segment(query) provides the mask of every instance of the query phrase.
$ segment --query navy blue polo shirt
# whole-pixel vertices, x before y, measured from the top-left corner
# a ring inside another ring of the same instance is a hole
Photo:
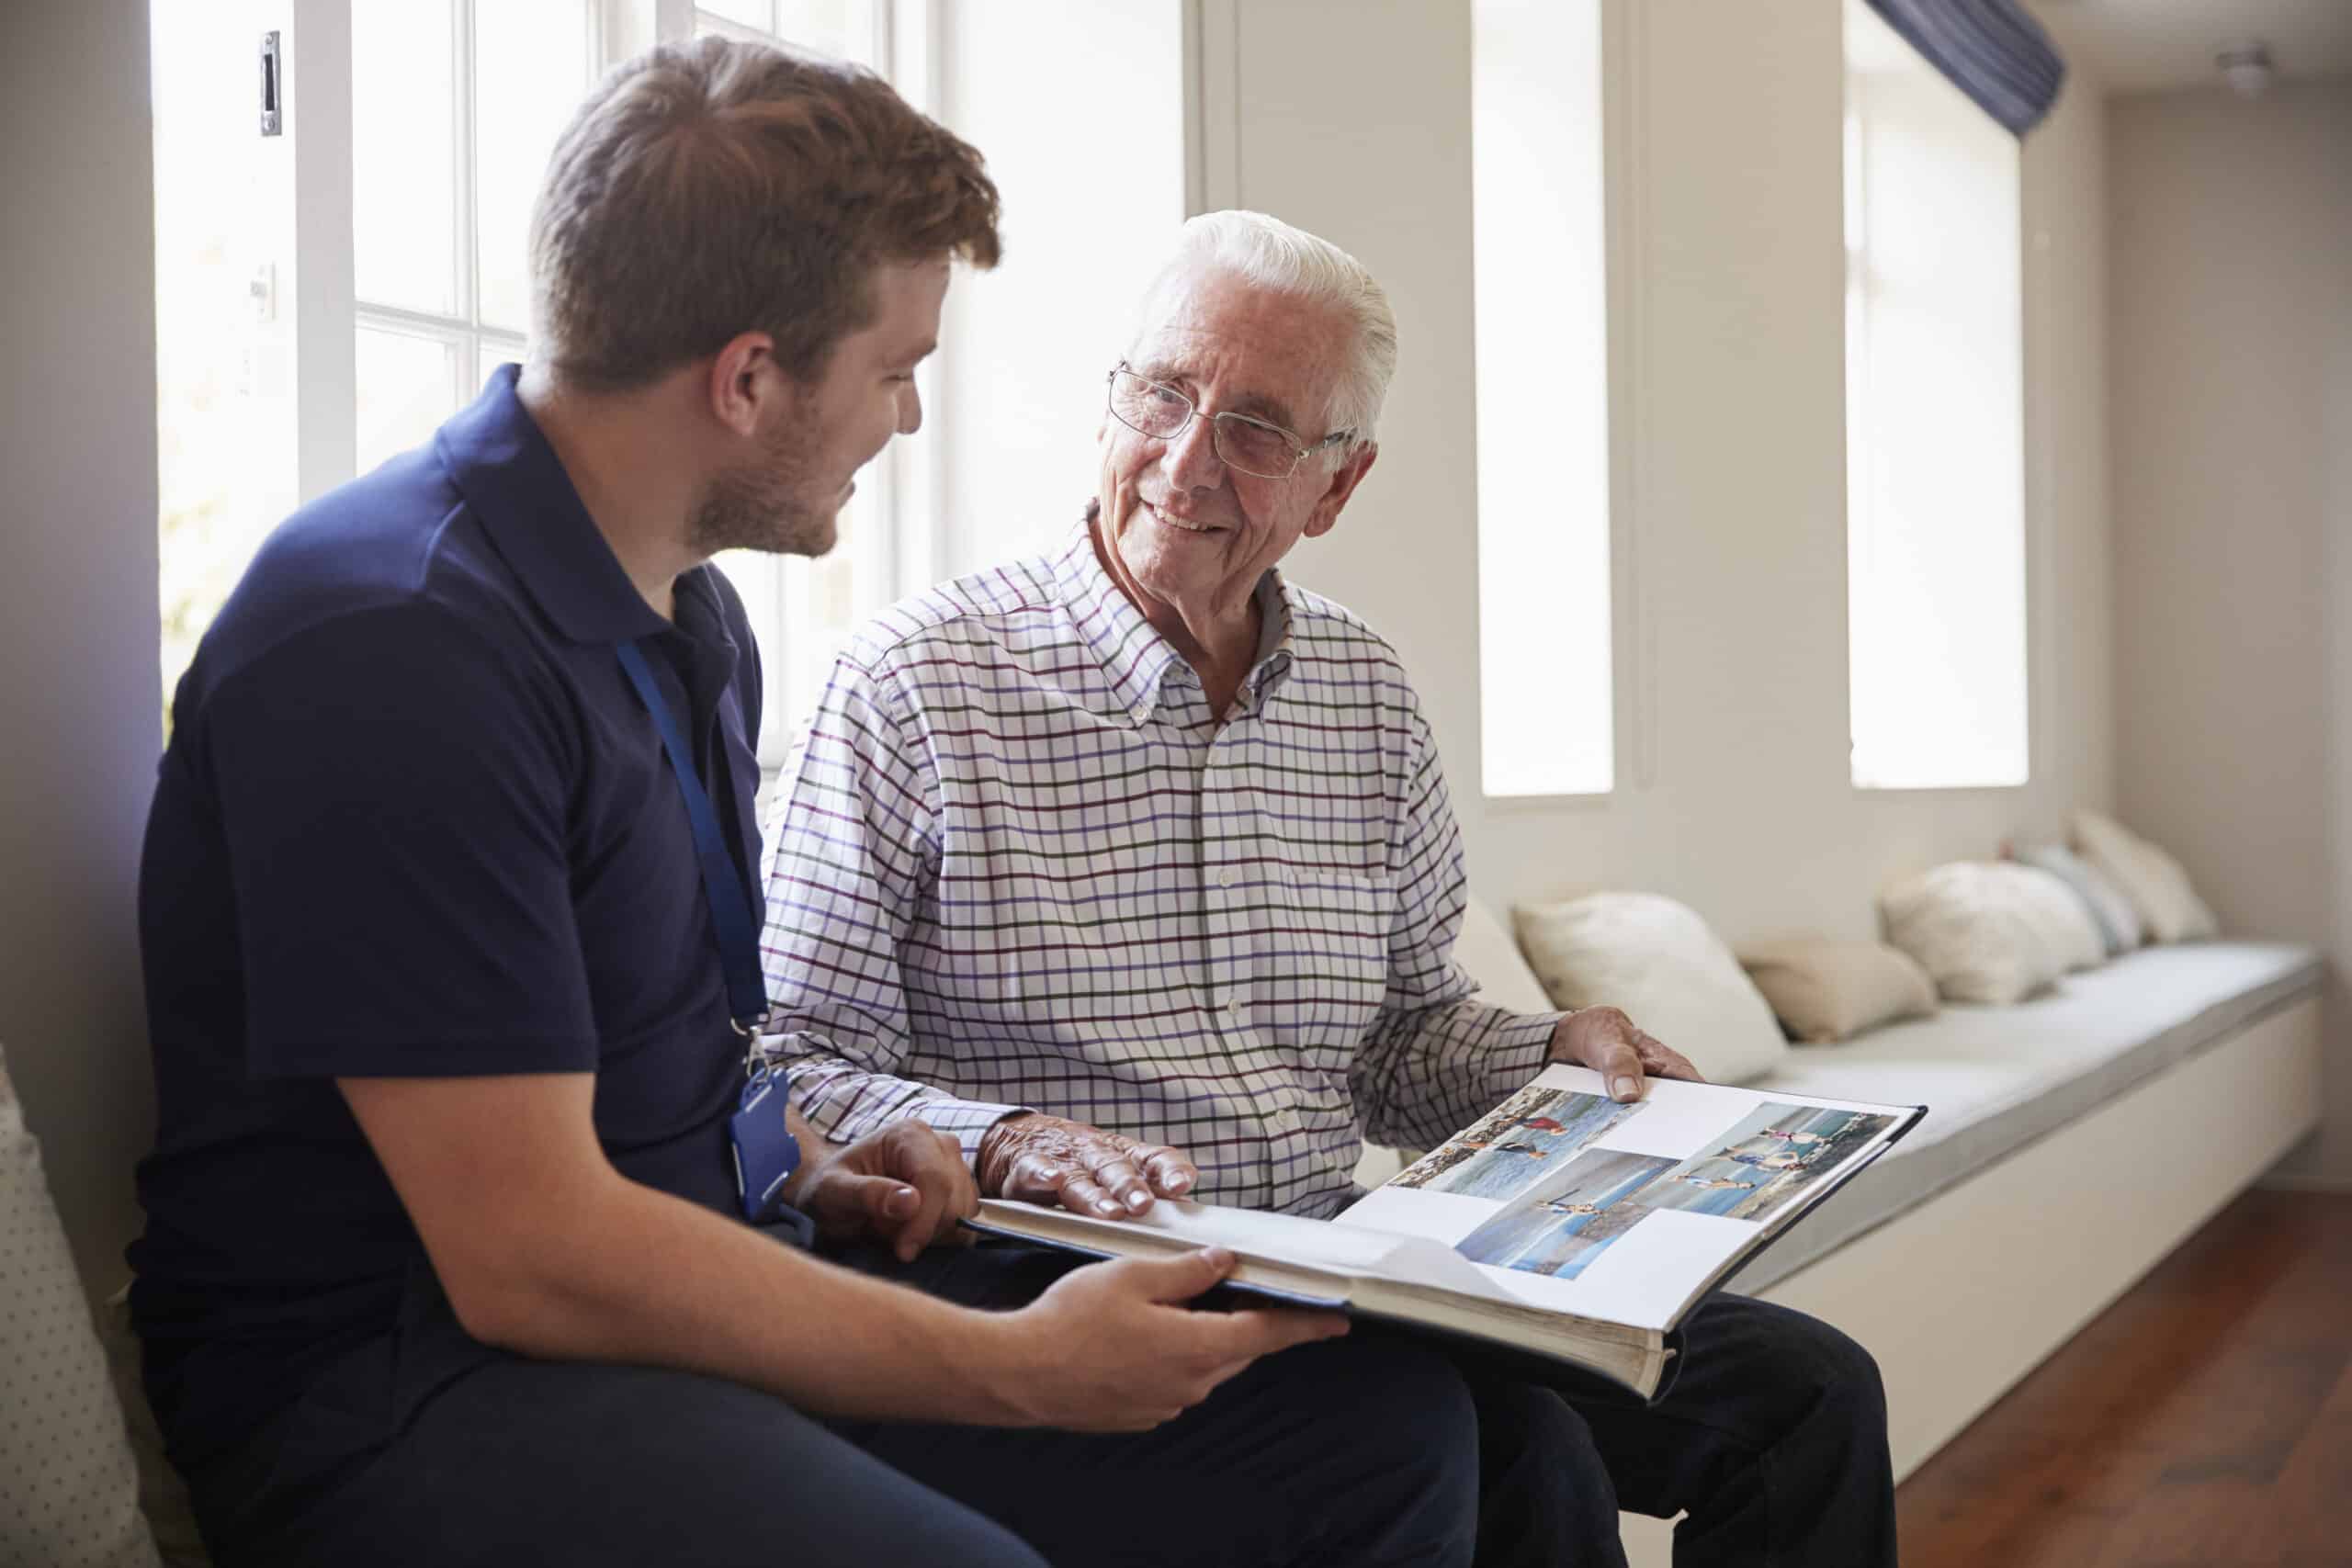
[[[725,1124],[742,1069],[687,815],[652,720],[617,660],[617,644],[636,638],[688,736],[756,910],[759,660],[740,599],[707,566],[678,579],[673,625],[633,588],[515,391],[511,365],[429,444],[302,509],[272,534],[203,640],[177,694],[144,846],[140,891],[142,958],[159,1100],[158,1143],[137,1174],[147,1229],[131,1248],[134,1312],[166,1427],[225,1439],[299,1389],[304,1366],[392,1327],[425,1256],[334,1078],[594,1072],[595,1131],[624,1176],[727,1213],[736,1199]]]

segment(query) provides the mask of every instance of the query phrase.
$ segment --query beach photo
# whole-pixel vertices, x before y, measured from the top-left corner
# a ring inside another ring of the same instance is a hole
[[[1634,1201],[1652,1208],[1671,1207],[1760,1222],[1814,1185],[1886,1129],[1894,1118],[1883,1114],[1767,1101],[1712,1145],[1706,1152],[1685,1161]]]
[[[1511,1201],[1552,1171],[1567,1165],[1588,1144],[1643,1107],[1642,1103],[1622,1104],[1600,1096],[1532,1086],[1516,1094],[1460,1135],[1420,1159],[1389,1184],[1497,1201]]]
[[[1547,1173],[1511,1204],[1459,1243],[1456,1250],[1474,1262],[1572,1280],[1649,1210],[1631,1200],[1675,1165],[1667,1157],[1608,1150],[1588,1150],[1556,1171]]]

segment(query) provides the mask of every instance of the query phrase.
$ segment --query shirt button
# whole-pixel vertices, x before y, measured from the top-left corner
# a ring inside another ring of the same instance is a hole
[[[1235,872],[1230,867],[1220,870],[1216,878],[1216,886],[1225,889],[1229,889],[1234,886],[1237,879]]]
[[[1244,1000],[1239,995],[1228,996],[1225,1008],[1228,1014],[1238,1016],[1244,1009]]]

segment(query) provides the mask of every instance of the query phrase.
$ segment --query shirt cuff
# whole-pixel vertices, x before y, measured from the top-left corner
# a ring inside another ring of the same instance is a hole
[[[1498,1101],[1519,1089],[1549,1065],[1551,1042],[1559,1021],[1570,1015],[1566,1012],[1535,1014],[1501,1014],[1481,1055],[1492,1072],[1495,1091],[1490,1098]]]
[[[980,1143],[989,1129],[1008,1117],[1030,1112],[1029,1107],[941,1098],[917,1100],[905,1110],[904,1119],[921,1119],[935,1130],[957,1138],[967,1164],[977,1171]]]
[[[868,1111],[825,1117],[822,1105],[813,1109],[805,1103],[799,1108],[810,1125],[831,1142],[848,1144],[897,1122],[917,1120],[956,1139],[966,1160],[976,1170],[980,1141],[989,1128],[1008,1117],[1029,1112],[1033,1108],[1019,1105],[967,1100],[935,1092],[909,1096],[878,1113]]]

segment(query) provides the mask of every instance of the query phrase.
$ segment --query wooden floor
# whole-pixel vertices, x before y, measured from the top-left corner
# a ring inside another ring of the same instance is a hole
[[[2256,1190],[2235,1201],[1907,1481],[1898,1494],[1903,1562],[1914,1568],[2352,1568],[2352,1196]]]

